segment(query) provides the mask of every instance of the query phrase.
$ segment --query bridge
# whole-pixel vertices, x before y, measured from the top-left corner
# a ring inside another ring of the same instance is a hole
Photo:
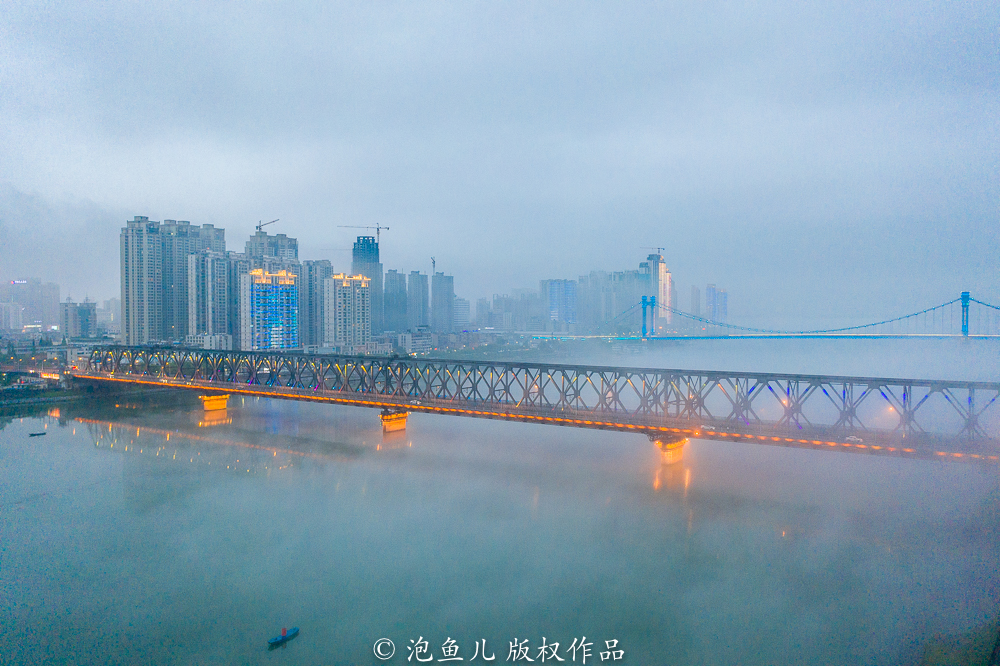
[[[645,434],[667,452],[690,437],[864,453],[996,462],[1000,453],[1000,383],[588,366],[573,365],[269,352],[220,351],[166,347],[95,347],[85,366],[71,373],[76,381],[161,387],[380,408],[384,419],[398,424],[409,413],[433,413]]]
[[[560,338],[589,337],[656,340],[698,337],[703,338],[863,338],[960,337],[993,338],[1000,337],[1000,307],[977,299],[966,291],[954,299],[914,312],[878,321],[834,328],[785,330],[744,326],[689,313],[672,306],[657,303],[655,298],[644,297],[601,326],[606,330],[636,331],[641,316],[641,334],[621,335],[604,333],[595,335],[533,334],[537,338]],[[669,312],[673,321],[664,327],[656,317],[664,311]]]

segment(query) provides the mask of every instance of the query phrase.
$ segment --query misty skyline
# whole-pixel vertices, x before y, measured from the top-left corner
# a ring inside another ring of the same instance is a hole
[[[136,5],[52,6],[13,2],[0,25],[0,279],[30,275],[57,282],[77,300],[118,296],[118,230],[135,215],[222,226],[230,249],[241,249],[258,220],[282,219],[266,230],[299,238],[302,259],[329,258],[339,270],[350,266],[350,245],[361,231],[336,225],[385,225],[380,252],[386,269],[430,271],[430,257],[455,280],[456,293],[470,300],[598,270],[630,270],[660,245],[686,310],[690,285],[720,284],[729,290],[732,323],[780,318],[865,320],[933,305],[968,290],[986,301],[1000,302],[998,107],[1000,7],[848,4],[810,7],[789,3],[750,5],[409,4],[284,7]]]

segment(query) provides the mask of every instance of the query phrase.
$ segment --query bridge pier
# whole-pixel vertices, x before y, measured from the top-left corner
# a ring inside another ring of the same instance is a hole
[[[688,441],[687,437],[675,435],[659,435],[649,434],[649,439],[660,449],[662,462],[664,464],[671,465],[682,461],[684,448]]]
[[[199,396],[205,411],[226,410],[228,405],[229,394],[223,394],[221,395],[203,395]]]
[[[383,409],[380,414],[380,418],[383,428],[384,433],[400,431],[404,431],[406,427],[408,412],[404,410]]]

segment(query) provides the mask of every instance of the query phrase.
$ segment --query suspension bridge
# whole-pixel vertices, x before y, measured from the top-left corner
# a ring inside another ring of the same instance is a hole
[[[933,381],[914,379],[652,369],[552,364],[313,354],[294,352],[252,352],[153,347],[95,347],[85,366],[72,372],[75,382],[165,387],[206,393],[248,395],[367,407],[381,410],[384,423],[404,424],[408,413],[432,413],[644,434],[667,453],[691,437],[865,453],[996,462],[1000,453],[1000,382]]]
[[[966,337],[1000,337],[1000,307],[971,297],[970,292],[962,292],[957,298],[922,310],[879,321],[848,326],[820,329],[773,329],[738,325],[685,312],[673,306],[658,304],[655,297],[644,297],[602,326],[608,331],[636,326],[641,312],[642,329],[638,335],[616,335],[607,333],[589,336],[581,336],[558,334],[540,334],[535,337],[581,338],[592,337],[624,339],[670,339],[695,337],[758,338],[825,338]],[[670,323],[663,322],[665,312],[670,314]]]

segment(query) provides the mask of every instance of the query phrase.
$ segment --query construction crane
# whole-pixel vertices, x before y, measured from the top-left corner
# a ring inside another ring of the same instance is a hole
[[[663,250],[667,249],[663,247],[652,247],[642,246],[644,247],[640,247],[640,249],[652,249],[656,250],[658,254],[662,255]]]
[[[376,242],[378,243],[380,239],[380,230],[389,230],[389,227],[385,226],[375,225],[377,226],[362,226],[342,225],[338,225],[339,228],[366,229],[376,229]]]
[[[432,265],[432,276],[436,271],[436,259],[433,257],[431,257]]]
[[[276,219],[266,223],[263,223],[261,220],[256,226],[256,228],[258,232],[262,231],[263,227],[266,226],[276,223],[280,219]]]

